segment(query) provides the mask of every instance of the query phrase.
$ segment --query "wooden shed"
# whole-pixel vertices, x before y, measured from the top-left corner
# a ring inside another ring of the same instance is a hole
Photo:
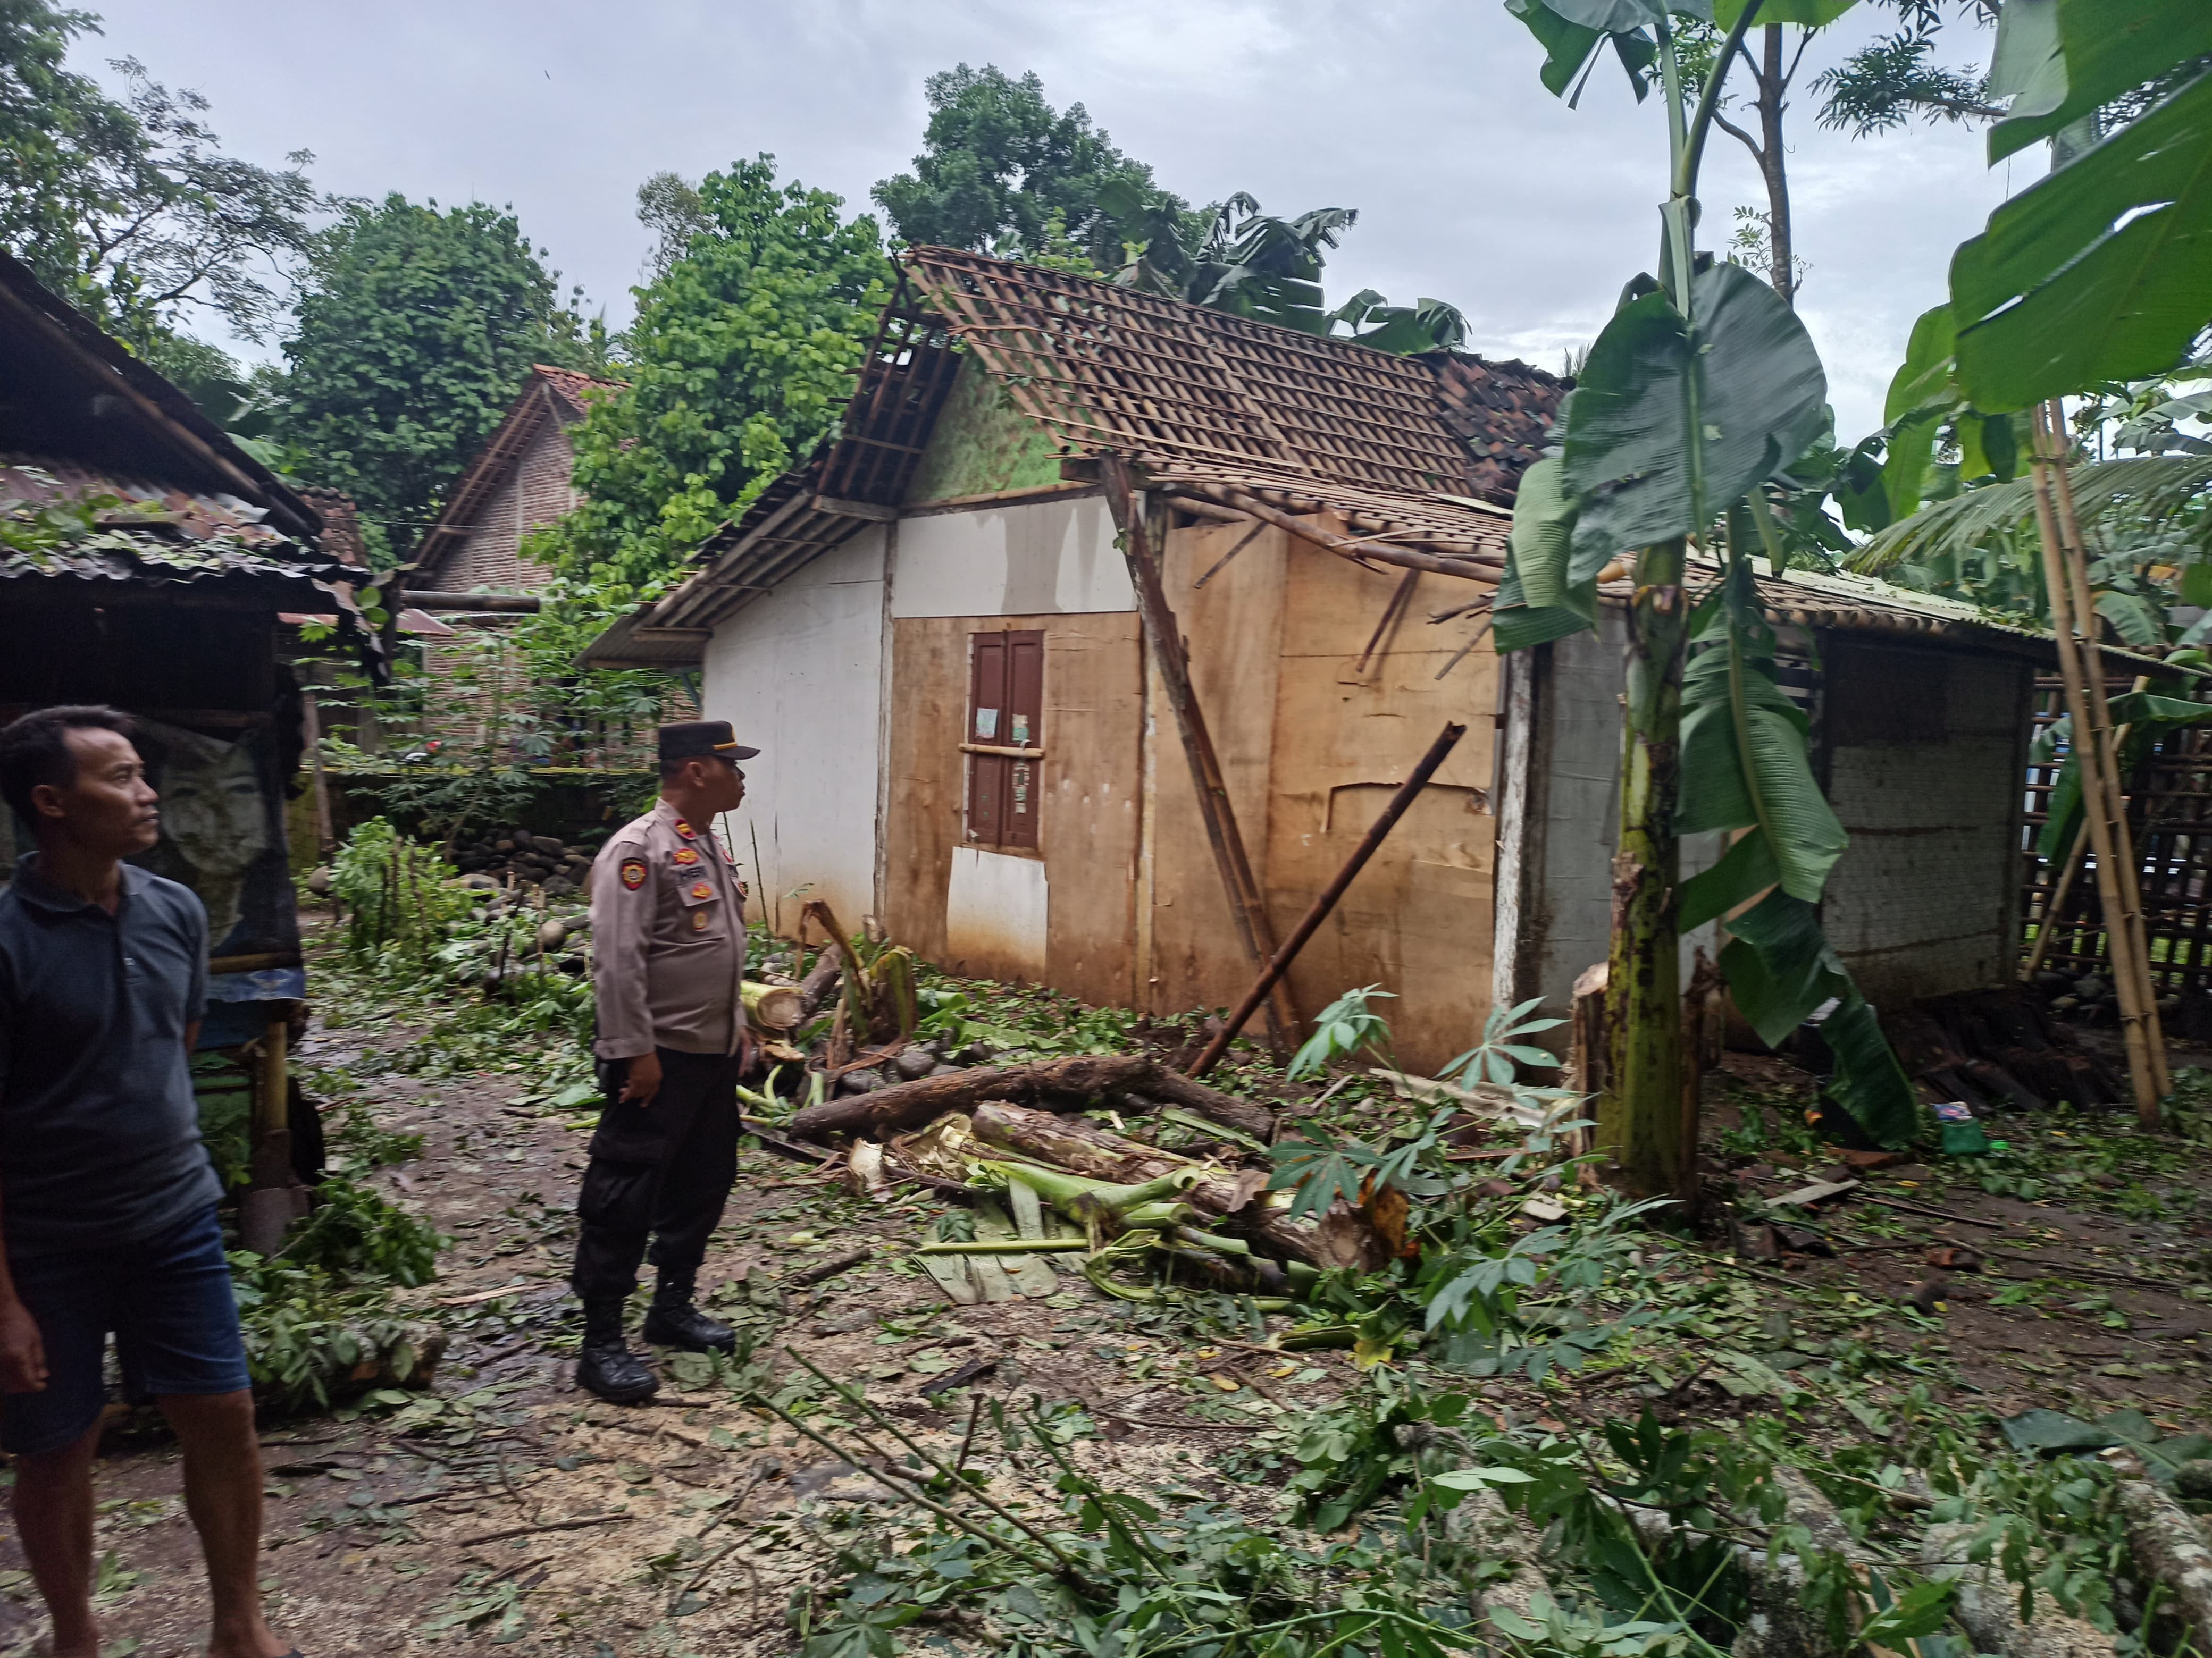
[[[254,1114],[275,1160],[255,1181],[283,1197],[276,1226],[290,1212],[283,1031],[307,985],[287,853],[285,805],[305,744],[301,689],[283,658],[286,611],[329,621],[373,674],[381,670],[382,646],[353,598],[359,571],[322,550],[316,510],[235,445],[182,393],[38,282],[21,263],[0,253],[0,723],[52,703],[107,702],[137,715],[151,780],[163,796],[161,841],[136,861],[192,887],[210,911],[211,958],[202,1048],[234,1050],[253,1042],[261,1086]],[[0,808],[0,881],[8,878],[24,841],[10,813]]]
[[[746,810],[725,828],[771,920],[793,928],[801,891],[963,973],[1045,983],[1096,1002],[1164,1014],[1236,1002],[1254,968],[1174,714],[1171,657],[1184,658],[1267,933],[1286,934],[1448,720],[1468,732],[1295,966],[1290,999],[1305,1018],[1348,987],[1382,985],[1404,1062],[1429,1068],[1474,1043],[1492,999],[1566,998],[1577,974],[1605,954],[1622,677],[1618,593],[1603,630],[1500,660],[1485,637],[1519,472],[1537,457],[1564,382],[1529,366],[1450,353],[1401,358],[1028,265],[927,247],[913,251],[840,434],[703,550],[688,581],[602,635],[587,662],[701,666],[705,708],[758,747]],[[2014,952],[2021,790],[2033,671],[2048,645],[1877,582],[1810,576],[1771,584],[1769,600],[1821,732],[1820,761],[1854,842],[1829,888],[1829,926],[1871,996],[1915,996],[2002,982]],[[1108,487],[1121,467],[1140,489],[1122,537]],[[1151,571],[1171,617],[1149,630],[1139,592]],[[1685,847],[1694,870],[1718,845]]]

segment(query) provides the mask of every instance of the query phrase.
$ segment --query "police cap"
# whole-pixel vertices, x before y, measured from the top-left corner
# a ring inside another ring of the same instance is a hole
[[[759,749],[738,744],[730,722],[707,720],[664,724],[658,728],[659,762],[667,768],[693,757],[720,757],[734,762],[757,756]]]

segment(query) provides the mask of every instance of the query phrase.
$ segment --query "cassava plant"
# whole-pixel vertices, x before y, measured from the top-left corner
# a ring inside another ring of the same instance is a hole
[[[1831,0],[1506,0],[1547,49],[1546,84],[1563,92],[1601,48],[1613,49],[1636,82],[1656,65],[1670,164],[1657,272],[1631,280],[1559,416],[1561,445],[1523,477],[1495,624],[1499,649],[1518,649],[1596,625],[1598,576],[1619,560],[1632,571],[1608,1015],[1609,1088],[1598,1104],[1599,1136],[1631,1191],[1673,1193],[1686,1187],[1695,1145],[1683,1120],[1678,936],[1687,910],[1710,920],[1756,898],[1722,957],[1732,989],[1770,1041],[1835,998],[1853,1039],[1838,1047],[1838,1092],[1877,1139],[1901,1142],[1915,1126],[1911,1088],[1817,925],[1814,906],[1844,839],[1808,763],[1805,723],[1776,683],[1751,573],[1754,547],[1778,569],[1787,562],[1770,491],[1788,467],[1820,443],[1827,423],[1826,377],[1809,336],[1781,296],[1741,266],[1712,261],[1695,247],[1699,164],[1739,45],[1753,22],[1815,24],[1838,15]],[[1728,31],[1693,109],[1686,97],[1679,26],[1687,17]],[[1686,885],[1680,878],[1678,834],[1690,829],[1743,831],[1719,865]],[[1726,575],[1698,596],[1690,588],[1692,549],[1722,557]]]

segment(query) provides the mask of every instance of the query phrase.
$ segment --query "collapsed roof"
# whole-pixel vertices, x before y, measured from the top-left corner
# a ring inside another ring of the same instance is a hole
[[[617,622],[584,654],[589,666],[696,665],[709,629],[872,520],[897,517],[963,355],[971,355],[1020,411],[1050,434],[1065,475],[1079,479],[1101,454],[1118,454],[1148,487],[1199,516],[1272,520],[1357,562],[1435,571],[1495,586],[1504,571],[1513,496],[1521,474],[1538,458],[1568,381],[1528,365],[1452,352],[1401,357],[1066,273],[964,252],[911,248],[838,433],[701,547],[696,574],[658,602]],[[2047,653],[2049,635],[1993,622],[1966,606],[1873,580],[1792,574],[1760,579],[1771,620]],[[1312,525],[1330,513],[1344,532]]]

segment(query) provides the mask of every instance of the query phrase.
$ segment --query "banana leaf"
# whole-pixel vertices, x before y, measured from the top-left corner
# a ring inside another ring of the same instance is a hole
[[[1879,1145],[1897,1149],[1909,1143],[1917,1126],[1917,1102],[1911,1085],[1881,1032],[1878,1019],[1821,932],[1813,904],[1778,890],[1728,925],[1732,936],[1722,951],[1720,963],[1738,1009],[1769,1047],[1778,1047],[1823,1005],[1832,999],[1839,1005],[1823,1021],[1821,1033],[1836,1060],[1837,1071],[1826,1092]]]
[[[1957,379],[1967,398],[1986,412],[2008,411],[2106,381],[2148,378],[2175,367],[2212,316],[2212,70],[2208,70],[1991,213],[1984,233],[1960,246],[1951,264],[1951,303],[1958,325]],[[2166,0],[2155,7],[2163,38],[2142,62],[2179,63],[2164,49],[2201,30],[2206,8],[2197,0]],[[2089,9],[2075,3],[2061,15],[2070,42],[2075,16]]]
[[[1617,311],[1594,343],[1565,416],[1563,489],[1578,502],[1567,570],[1571,584],[1586,584],[1617,554],[1707,529],[1729,504],[1804,453],[1826,426],[1826,383],[1817,352],[1802,322],[1772,288],[1741,266],[1723,263],[1698,272],[1692,280],[1690,318],[1658,292],[1646,293]]]

